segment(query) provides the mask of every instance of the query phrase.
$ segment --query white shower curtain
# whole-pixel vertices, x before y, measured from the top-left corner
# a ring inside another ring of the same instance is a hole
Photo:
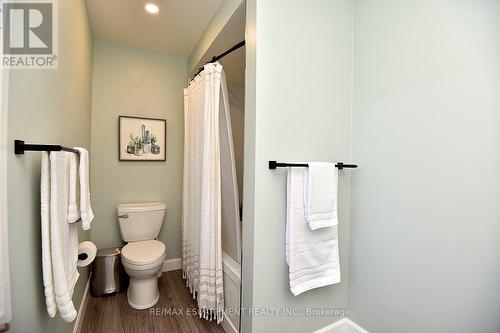
[[[221,80],[223,73],[222,66],[218,63],[206,64],[201,73],[190,83],[188,88],[184,89],[185,113],[184,173],[183,178],[182,248],[183,264],[183,275],[193,295],[197,299],[200,317],[211,320],[216,318],[218,323],[222,322],[224,307],[221,234],[221,195],[220,158],[219,110],[221,87]]]

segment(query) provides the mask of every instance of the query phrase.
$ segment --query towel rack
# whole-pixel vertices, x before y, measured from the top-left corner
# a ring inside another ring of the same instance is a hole
[[[269,161],[269,169],[274,169],[282,167],[309,167],[309,165],[305,163],[285,163],[274,161]],[[344,169],[345,168],[356,168],[359,167],[355,164],[345,164],[342,162],[337,162],[335,166],[340,170]]]
[[[66,147],[59,145],[54,145],[32,144],[27,144],[22,140],[14,140],[14,154],[24,154],[25,151],[65,151],[74,153],[79,154],[79,151],[75,149]],[[81,260],[86,259],[86,253],[84,258],[81,254],[77,257]],[[76,221],[81,223],[81,218]]]
[[[66,147],[59,145],[32,144],[27,144],[22,140],[15,140],[14,143],[14,153],[17,154],[24,154],[26,150],[27,151],[63,151],[72,152],[78,154],[79,154],[79,151],[75,149]]]

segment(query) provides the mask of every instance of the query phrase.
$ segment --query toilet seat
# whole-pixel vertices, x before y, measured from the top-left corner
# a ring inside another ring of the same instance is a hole
[[[163,261],[165,256],[165,245],[161,241],[155,240],[148,240],[146,241],[141,241],[129,243],[123,247],[121,252],[123,264],[127,264],[135,266],[150,266],[158,263]]]

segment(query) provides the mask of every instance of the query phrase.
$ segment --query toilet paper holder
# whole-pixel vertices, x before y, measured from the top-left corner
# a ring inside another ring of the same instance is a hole
[[[89,241],[85,241],[81,243],[80,243],[78,247],[77,264],[78,267],[84,267],[90,265],[93,261],[97,252],[96,245]]]

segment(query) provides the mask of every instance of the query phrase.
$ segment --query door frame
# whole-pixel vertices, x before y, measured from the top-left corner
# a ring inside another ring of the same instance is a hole
[[[8,325],[12,318],[10,284],[9,256],[8,243],[8,214],[7,176],[8,138],[7,130],[8,128],[8,102],[9,70],[0,67],[0,145],[0,290],[2,291],[0,294],[0,329],[4,324]]]

